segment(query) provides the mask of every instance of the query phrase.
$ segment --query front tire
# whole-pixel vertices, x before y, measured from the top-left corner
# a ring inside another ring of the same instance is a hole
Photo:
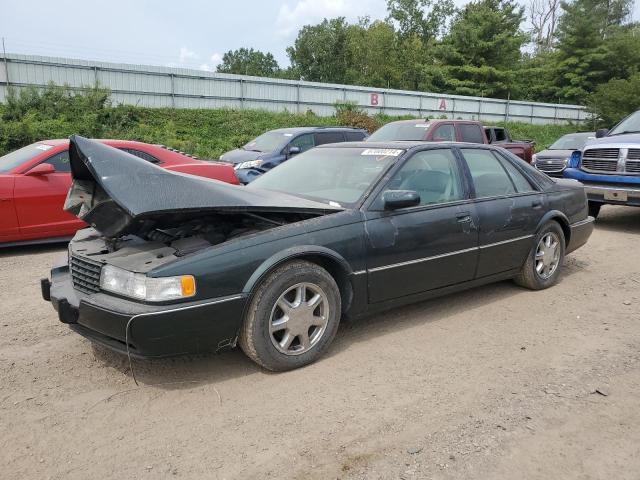
[[[298,368],[313,362],[325,352],[334,338],[338,328],[341,314],[341,299],[339,289],[333,277],[321,267],[313,263],[305,261],[292,261],[281,266],[272,272],[263,280],[253,296],[239,335],[239,345],[247,356],[266,369],[274,371],[284,371]]]
[[[565,238],[563,230],[556,221],[551,221],[544,226],[537,234],[535,244],[527,258],[519,274],[514,280],[519,285],[532,290],[539,290],[551,287],[557,283],[563,263],[565,254]]]

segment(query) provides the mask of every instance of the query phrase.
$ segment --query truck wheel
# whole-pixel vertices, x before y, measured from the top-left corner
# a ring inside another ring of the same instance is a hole
[[[589,216],[591,216],[595,218],[597,218],[600,212],[602,205],[601,203],[593,202],[588,202],[588,212]]]
[[[332,341],[338,329],[341,313],[341,299],[339,289],[333,277],[325,270],[316,264],[305,261],[292,261],[281,266],[269,274],[261,283],[252,298],[239,337],[239,345],[247,356],[266,369],[274,371],[284,371],[298,368],[313,362],[324,353]]]
[[[565,239],[563,231],[559,224],[555,221],[551,221],[544,226],[539,232],[536,238],[535,244],[527,258],[520,272],[514,279],[517,284],[532,290],[539,290],[547,288],[557,283],[564,259],[565,251]]]

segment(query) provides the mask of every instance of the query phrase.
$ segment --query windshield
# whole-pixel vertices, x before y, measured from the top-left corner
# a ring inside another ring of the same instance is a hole
[[[351,206],[359,200],[375,181],[404,151],[397,149],[377,149],[328,147],[313,149],[298,155],[253,181],[246,188],[254,187],[278,191],[302,196],[327,203],[332,202],[344,206]]]
[[[608,135],[617,135],[627,133],[640,133],[640,111],[637,111],[629,116],[623,120],[615,127],[610,131]]]
[[[587,140],[596,138],[594,133],[581,133],[579,134],[571,134],[565,135],[552,144],[548,149],[553,150],[581,150],[584,146]]]
[[[416,122],[393,122],[385,125],[373,133],[366,141],[372,142],[403,141],[420,141],[424,139],[426,131],[430,125],[429,123],[421,123],[417,120]]]
[[[275,132],[267,132],[259,136],[242,147],[244,150],[264,152],[272,152],[281,149],[287,141],[293,137],[293,134],[289,133]]]
[[[5,173],[36,157],[36,156],[54,147],[44,144],[34,143],[0,157],[0,173]]]

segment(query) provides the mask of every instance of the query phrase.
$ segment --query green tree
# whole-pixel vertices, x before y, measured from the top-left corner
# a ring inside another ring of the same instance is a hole
[[[388,15],[387,20],[398,26],[399,35],[405,39],[417,36],[423,41],[425,45],[431,43],[445,32],[447,24],[455,11],[453,0],[387,0],[387,7]]]
[[[450,30],[439,47],[439,57],[442,63],[447,90],[455,94],[506,97],[514,81],[516,68],[521,58],[521,48],[527,40],[527,35],[519,28],[524,19],[524,9],[512,0],[477,0],[467,4],[455,17]]]
[[[347,40],[344,47],[350,60],[344,79],[346,83],[367,86],[386,88],[399,88],[402,72],[398,62],[397,36],[393,27],[388,23],[381,21],[370,22],[368,18],[364,18],[356,25],[349,26],[347,33]]]
[[[588,94],[594,91],[597,86],[606,82],[623,71],[629,71],[626,59],[616,55],[628,53],[626,43],[633,44],[633,32],[624,24],[629,15],[633,0],[575,0],[561,3],[562,14],[557,31],[556,95],[564,100],[578,103],[583,102]]]
[[[222,63],[217,66],[217,72],[224,73],[248,75],[266,77],[275,76],[279,73],[280,68],[272,53],[265,53],[253,49],[241,48],[240,49],[226,52],[223,56]]]
[[[589,109],[599,117],[604,125],[610,127],[627,115],[637,110],[640,110],[640,73],[637,73],[628,79],[614,79],[597,87],[595,91],[587,97],[587,104]]]
[[[347,47],[349,26],[344,17],[329,19],[324,19],[320,24],[304,26],[299,32],[293,46],[287,48],[287,53],[291,62],[292,67],[301,79],[311,81],[337,83],[344,83],[351,60]]]

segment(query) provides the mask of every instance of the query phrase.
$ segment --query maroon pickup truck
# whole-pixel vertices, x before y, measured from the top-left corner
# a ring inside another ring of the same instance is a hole
[[[531,164],[533,152],[533,143],[526,141],[515,141],[511,140],[507,131],[502,127],[485,127],[479,122],[475,121],[442,119],[438,120],[422,119],[392,121],[373,133],[367,140],[372,142],[403,141],[445,141],[487,144],[494,144],[510,151],[527,162]]]

